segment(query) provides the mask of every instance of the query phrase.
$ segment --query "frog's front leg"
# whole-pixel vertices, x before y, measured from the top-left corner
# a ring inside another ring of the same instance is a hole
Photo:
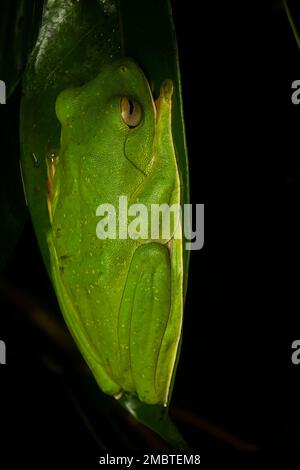
[[[175,226],[181,222],[176,219],[168,240],[160,236],[158,240],[150,239],[142,244],[135,250],[129,269],[119,312],[119,336],[121,369],[131,382],[128,386],[133,384],[140,400],[150,404],[168,403],[170,387],[179,342],[181,334],[183,303],[182,240],[174,237]],[[157,106],[157,122],[152,165],[143,185],[135,195],[134,200],[147,206],[149,211],[152,204],[180,205],[180,183],[172,134],[171,112],[173,87],[171,81],[167,81],[163,84]],[[162,233],[159,228],[155,233]]]
[[[132,201],[144,204],[150,208],[150,204],[167,204],[171,206],[173,204],[180,204],[180,181],[172,132],[172,107],[173,85],[171,80],[165,80],[161,87],[160,95],[156,102],[157,113],[156,114],[156,127],[153,148],[153,158],[146,171],[146,178],[131,197]]]

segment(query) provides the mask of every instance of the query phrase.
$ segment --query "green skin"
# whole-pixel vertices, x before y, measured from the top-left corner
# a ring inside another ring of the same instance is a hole
[[[80,88],[63,91],[57,98],[56,113],[61,125],[61,147],[56,158],[48,159],[48,207],[52,226],[48,239],[54,285],[65,320],[100,387],[106,393],[119,399],[124,391],[136,393],[143,403],[167,405],[182,325],[183,297],[182,286],[183,282],[182,239],[135,240],[129,239],[99,240],[96,235],[97,218],[96,210],[100,203],[108,203],[118,207],[119,195],[128,196],[128,204],[143,203],[148,207],[152,204],[180,204],[180,182],[172,136],[171,119],[173,86],[170,80],[163,82],[159,98],[155,104],[147,80],[138,65],[132,59],[123,59],[105,67],[96,78]],[[120,104],[121,97],[128,97],[138,102],[142,111],[141,123],[133,128],[129,127],[122,118]]]

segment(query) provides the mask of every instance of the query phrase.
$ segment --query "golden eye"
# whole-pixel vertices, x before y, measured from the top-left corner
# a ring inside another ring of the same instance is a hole
[[[142,111],[141,107],[138,102],[133,99],[126,97],[122,97],[120,101],[120,103],[121,115],[123,120],[128,127],[133,128],[137,127],[140,123],[142,118]]]

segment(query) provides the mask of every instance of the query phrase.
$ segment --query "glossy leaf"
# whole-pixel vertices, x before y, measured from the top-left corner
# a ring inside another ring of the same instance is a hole
[[[124,55],[132,57],[140,64],[152,86],[156,97],[162,80],[171,78],[175,86],[173,121],[174,136],[183,189],[183,202],[188,202],[188,170],[180,88],[180,76],[175,36],[170,7],[168,0],[149,0],[141,2],[136,0],[96,0],[72,1],[53,0],[48,2],[38,40],[29,61],[24,81],[24,94],[22,102],[21,115],[22,164],[28,203],[35,230],[46,266],[49,272],[49,255],[46,240],[46,235],[49,228],[47,205],[46,183],[47,175],[45,162],[47,154],[59,148],[60,128],[54,109],[56,98],[63,89],[83,84],[91,79],[98,73],[102,66]],[[122,405],[138,419],[157,432],[173,445],[185,446],[184,442],[168,417],[166,408],[142,404],[133,395],[127,394],[123,397]],[[188,270],[188,256],[185,260],[185,274]],[[152,33],[155,24],[155,34]]]

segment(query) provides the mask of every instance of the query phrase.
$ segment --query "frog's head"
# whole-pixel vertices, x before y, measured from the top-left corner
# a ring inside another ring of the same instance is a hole
[[[56,103],[56,110],[57,116],[62,126],[62,134],[61,138],[62,150],[72,147],[72,154],[76,155],[80,148],[95,167],[112,168],[116,176],[118,171],[123,172],[127,165],[132,166],[143,174],[147,174],[153,155],[153,141],[155,132],[156,116],[156,110],[149,84],[140,68],[132,59],[124,58],[107,66],[99,73],[97,77],[82,87],[63,91],[59,96]]]

